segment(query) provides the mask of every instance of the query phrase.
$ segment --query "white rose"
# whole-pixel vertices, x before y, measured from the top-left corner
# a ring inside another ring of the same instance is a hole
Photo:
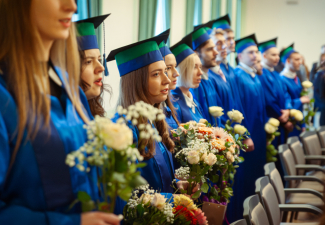
[[[216,156],[212,153],[209,153],[204,160],[204,161],[207,165],[211,166],[215,164],[217,160]]]
[[[268,122],[270,124],[275,127],[279,127],[280,123],[279,120],[278,120],[274,118],[270,118]]]
[[[207,155],[206,151],[201,157],[201,159],[199,160],[204,161],[207,156]]]
[[[245,134],[245,133],[247,130],[244,126],[237,124],[234,126],[234,131],[236,134],[240,134],[241,135]]]
[[[190,164],[198,164],[199,160],[200,160],[199,153],[198,151],[192,150],[189,152],[188,153],[188,157],[187,155],[188,161]]]
[[[166,198],[162,195],[158,193],[155,193],[153,197],[152,196],[151,205],[153,206],[159,209],[159,210],[163,210],[166,202]]]
[[[291,109],[290,112],[290,116],[295,118],[296,121],[302,121],[303,119],[303,115],[301,111],[295,109]]]
[[[150,202],[151,202],[151,200],[152,196],[149,194],[142,194],[140,198],[139,197],[140,202],[144,203],[142,204],[146,204]]]
[[[200,118],[199,123],[206,124],[204,123],[209,122],[205,119],[201,119]]]
[[[235,159],[234,158],[233,154],[232,153],[228,151],[226,154],[226,157],[229,163],[233,163]]]
[[[303,88],[307,89],[312,87],[313,85],[313,83],[307,80],[303,82],[302,83]]]
[[[268,123],[266,123],[264,128],[267,133],[271,134],[277,131],[277,127],[275,127],[272,125]]]
[[[231,110],[233,111],[228,111],[227,114],[230,120],[231,120],[237,123],[241,123],[244,118],[242,113],[237,110]]]
[[[106,146],[112,148],[116,150],[123,150],[125,149],[133,143],[133,136],[132,131],[129,127],[124,124],[118,124],[110,122],[109,123],[105,123],[99,124],[99,137],[102,138]]]
[[[223,111],[224,109],[220,107],[216,106],[211,106],[213,107],[209,107],[209,113],[214,117],[220,117],[224,114]]]

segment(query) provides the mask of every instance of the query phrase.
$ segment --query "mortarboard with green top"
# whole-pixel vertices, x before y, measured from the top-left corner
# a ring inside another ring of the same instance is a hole
[[[119,70],[120,76],[123,76],[131,72],[151,64],[158,61],[163,61],[163,58],[160,52],[158,45],[162,42],[167,42],[168,37],[167,33],[162,35],[159,35],[152,38],[148,39],[135,43],[113,50],[110,53],[106,59],[107,62],[115,60]]]
[[[196,50],[199,46],[211,38],[207,32],[207,30],[205,24],[200,24],[202,25],[197,26],[195,30],[190,33],[192,36],[192,46],[193,50]]]
[[[250,35],[246,37],[242,38],[238,40],[236,40],[236,52],[239,53],[240,53],[247,48],[251,46],[257,46],[257,42],[258,43],[256,39],[255,34],[251,34],[253,35]]]
[[[172,54],[172,53],[167,45],[163,40],[159,45],[160,46],[158,46],[161,53],[164,58],[167,55]],[[169,28],[168,30],[167,30],[157,36],[164,35],[168,35],[169,38],[170,30]]]
[[[269,49],[275,47],[276,47],[277,42],[277,38],[276,38],[263,42],[259,43],[258,46],[260,52],[263,53]]]
[[[86,19],[78,21],[76,21],[76,26],[78,33],[77,35],[78,43],[80,50],[97,49],[99,49],[97,39],[95,32],[95,29],[111,14],[107,14],[105,15],[99,16]]]
[[[282,63],[285,63],[288,57],[290,57],[291,54],[296,52],[298,52],[294,50],[294,43],[292,44],[286,48],[281,51],[280,54],[280,59]]]
[[[85,51],[85,50],[94,49],[99,49],[99,48],[95,31],[96,28],[111,14],[105,14],[107,15],[103,15],[86,19],[82,20],[76,21],[77,34],[77,38],[79,49]],[[105,73],[106,77],[109,74],[108,71],[106,63],[104,63]],[[103,57],[106,58],[105,51],[105,43],[104,45],[104,53]],[[104,32],[104,44],[105,42],[105,30]]]
[[[181,40],[170,48],[171,51],[174,55],[176,59],[177,65],[179,65],[183,60],[189,56],[189,55],[194,54],[194,52],[191,47],[192,45],[192,35],[190,34],[186,36]]]
[[[225,30],[226,29],[230,29],[230,27],[231,23],[230,18],[228,14],[224,16],[217,19],[211,21],[212,23],[212,24],[211,28],[214,29],[214,28],[217,29],[221,29]]]

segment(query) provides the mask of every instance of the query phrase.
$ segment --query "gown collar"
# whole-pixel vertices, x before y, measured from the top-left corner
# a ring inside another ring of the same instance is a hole
[[[281,76],[282,75],[288,78],[293,79],[296,77],[296,72],[292,72],[288,67],[285,67],[283,71],[281,72]]]
[[[202,71],[203,74],[202,74],[201,78],[205,80],[208,80],[209,76],[208,73],[206,73]]]
[[[253,78],[255,78],[256,74],[256,69],[254,68],[252,68],[241,62],[240,62],[238,66],[239,67],[245,71],[247,73]]]
[[[191,107],[192,112],[195,113],[195,109],[196,105],[194,101],[193,96],[191,92],[189,92],[189,95],[191,96],[187,96],[187,95],[183,93],[185,100],[186,104],[190,109]]]
[[[264,68],[272,72],[274,71],[274,67],[269,67],[263,60],[261,63],[263,68]]]

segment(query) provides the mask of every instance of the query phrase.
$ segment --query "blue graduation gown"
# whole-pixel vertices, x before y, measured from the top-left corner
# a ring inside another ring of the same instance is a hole
[[[258,76],[262,85],[265,94],[266,112],[268,117],[278,118],[282,115],[281,110],[284,109],[291,109],[292,107],[291,102],[291,98],[288,92],[287,88],[281,79],[280,74],[275,71],[271,71],[263,67],[263,74],[260,76]],[[277,137],[273,142],[276,148],[279,144],[284,144],[285,140],[285,132],[284,128],[280,125],[279,131],[281,132],[281,136]]]
[[[230,76],[226,76],[226,68],[225,66],[221,67],[220,65],[220,67],[226,78],[225,82],[220,75],[214,73],[213,71],[209,70],[208,74],[209,76],[215,84],[214,86],[217,93],[221,102],[220,106],[221,104],[224,110],[224,114],[221,118],[221,123],[224,125],[229,118],[227,115],[227,111],[237,110],[241,112],[245,118],[245,114],[241,103],[238,91],[237,85],[234,85],[231,79],[235,79]],[[243,125],[246,126],[246,120],[244,119],[242,122]],[[237,95],[234,94],[237,93]]]
[[[169,199],[173,195],[174,191],[172,187],[172,182],[174,178],[174,169],[173,160],[171,152],[170,153],[162,142],[155,142],[155,153],[152,159],[141,161],[147,164],[144,168],[140,168],[139,170],[143,178],[146,179],[150,187],[164,195]],[[139,136],[139,131],[137,127],[130,124],[128,124],[133,133],[133,143],[138,144]],[[119,200],[116,205],[115,214],[122,214],[124,206],[126,205],[126,202],[122,200]],[[117,114],[113,121],[117,120],[119,117]]]
[[[5,75],[0,75],[0,224],[49,225],[47,224],[80,225],[80,218],[81,208],[79,204],[69,210],[70,204],[76,199],[78,191],[85,191],[94,199],[98,199],[98,194],[96,170],[91,168],[90,173],[82,172],[74,167],[70,168],[65,163],[67,154],[77,149],[83,145],[87,139],[86,131],[83,127],[84,123],[73,106],[71,101],[63,88],[60,100],[52,96],[48,96],[51,100],[50,123],[50,132],[41,128],[38,132],[34,140],[26,139],[26,132],[23,140],[19,148],[13,165],[7,178],[9,164],[16,141],[16,132],[18,121],[17,107],[14,98],[6,89]],[[87,102],[86,98],[80,89],[80,97],[82,102]],[[64,81],[59,69],[55,69],[64,86]],[[61,105],[60,101],[66,106],[63,109]]]
[[[318,72],[317,72],[314,77],[314,88],[315,108],[319,108],[320,113],[321,111],[320,122],[319,120],[320,126],[324,126],[325,124],[325,71],[323,70]]]
[[[209,112],[209,107],[216,106],[224,107],[221,105],[221,101],[216,90],[215,85],[215,84],[211,78],[210,79],[210,76],[208,80],[202,79],[200,84],[198,88],[194,89],[191,89],[191,93],[193,94],[193,98],[200,104],[202,111],[202,116],[212,125],[221,126],[221,121],[219,117],[217,120],[217,125],[215,119]]]
[[[195,110],[195,114],[186,104],[186,102],[183,94],[180,88],[178,87],[174,90],[172,90],[172,94],[175,99],[176,100],[172,102],[173,104],[176,109],[177,114],[177,118],[180,123],[184,123],[195,120],[193,121],[199,122],[199,120],[204,118],[202,111],[203,113],[203,111],[198,101],[193,96],[193,100],[196,105]]]
[[[257,75],[253,78],[242,69],[237,67],[235,70],[235,74],[239,90],[239,94],[246,117],[247,128],[249,131],[254,142],[255,148],[253,152],[244,153],[242,150],[240,155],[244,157],[245,161],[239,165],[239,167],[235,176],[235,182],[233,187],[234,191],[234,195],[227,209],[227,218],[232,222],[242,218],[243,212],[243,201],[249,196],[255,194],[255,182],[257,178],[264,176],[264,172],[263,168],[266,162],[266,134],[264,130],[264,126],[267,121],[267,117],[266,115],[264,94],[262,86]]]
[[[303,105],[300,100],[300,94],[302,90],[303,89],[299,78],[297,76],[297,82],[298,80],[297,84],[294,79],[286,77],[282,75],[280,76],[282,79],[282,80],[286,87],[291,98],[291,104],[293,109],[296,109],[301,111],[302,113],[303,111]],[[298,138],[302,130],[297,130],[295,127],[293,131],[289,133],[289,137],[298,136]],[[304,123],[301,127],[305,127]]]
[[[165,116],[166,116],[165,120],[169,126],[170,131],[171,130],[179,128],[178,127],[177,123],[173,117],[171,111],[171,110],[167,105],[164,109]]]

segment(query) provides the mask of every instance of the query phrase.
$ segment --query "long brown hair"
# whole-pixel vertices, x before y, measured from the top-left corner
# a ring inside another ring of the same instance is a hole
[[[5,73],[5,77],[8,91],[12,94],[17,106],[18,115],[17,140],[10,164],[12,165],[22,140],[24,131],[27,127],[27,138],[33,139],[38,131],[41,125],[48,127],[50,118],[50,101],[47,95],[49,92],[49,81],[46,63],[40,63],[37,54],[43,50],[41,38],[35,26],[31,21],[31,6],[32,0],[0,0],[0,29],[6,32],[0,32],[0,62],[1,68]],[[50,58],[53,64],[61,68],[63,77],[66,84],[66,90],[72,102],[82,119],[87,123],[88,119],[84,113],[80,102],[78,89],[80,68],[74,27],[71,27],[71,31],[67,40],[57,40],[54,42],[50,52]],[[69,81],[65,75],[66,70],[69,74]]]
[[[105,111],[103,105],[103,97],[104,91],[110,94],[110,98],[111,98],[112,90],[111,86],[107,85],[108,84],[104,84],[101,86],[100,95],[94,98],[88,100],[88,102],[90,109],[91,112],[94,117],[97,115],[103,117],[104,117],[105,113]],[[83,50],[79,50],[81,68],[80,70],[80,74],[82,74],[82,72],[85,68],[84,64],[82,63],[85,61],[86,57],[85,53]],[[79,84],[83,91],[85,92],[92,86],[83,80],[81,78]]]
[[[120,105],[124,108],[134,104],[139,101],[143,101],[147,103],[150,103],[148,96],[150,96],[148,89],[149,76],[148,69],[149,66],[146,66],[131,72],[121,77],[120,86],[120,93],[118,103]],[[168,126],[164,119],[160,121],[156,121],[155,124],[160,136],[162,137],[162,141],[170,152],[174,152],[174,142],[170,138],[168,130]],[[140,154],[146,159],[152,158],[155,152],[155,148],[154,141],[150,139],[151,140],[142,140],[137,144],[140,146],[147,146],[148,150],[147,153],[144,149],[140,149]],[[143,118],[139,118],[138,121],[139,124],[146,124],[149,122]],[[154,104],[154,107],[160,108],[160,103],[158,104]]]

